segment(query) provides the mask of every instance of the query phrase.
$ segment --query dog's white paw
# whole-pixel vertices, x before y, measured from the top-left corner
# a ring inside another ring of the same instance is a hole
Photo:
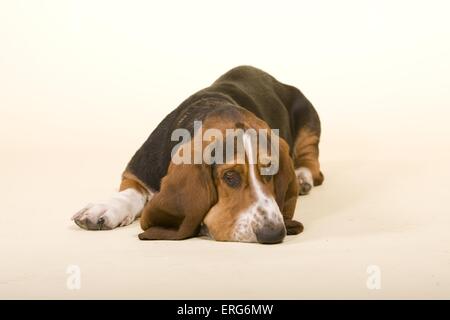
[[[311,171],[307,168],[305,167],[301,167],[295,170],[295,171],[300,187],[300,195],[304,195],[308,194],[314,185],[313,179]]]
[[[125,226],[130,224],[138,217],[144,206],[147,199],[147,197],[133,189],[128,189],[114,195],[110,200],[105,203],[89,204],[82,209],[73,216],[72,220],[80,227],[87,230],[109,230],[121,226]]]
[[[79,227],[89,230],[109,230],[121,226],[125,226],[131,224],[136,219],[136,215],[131,211],[127,210],[126,206],[114,205],[110,203],[100,203],[98,204],[89,204],[73,216],[72,219]]]

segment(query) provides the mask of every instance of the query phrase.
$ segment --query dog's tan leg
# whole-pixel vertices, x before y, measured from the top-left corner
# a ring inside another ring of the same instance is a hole
[[[116,193],[107,201],[94,204],[89,204],[75,214],[72,218],[79,227],[90,230],[106,230],[113,229],[120,226],[125,226],[131,224],[135,219],[139,217],[145,204],[153,195],[150,191],[146,189],[142,182],[129,172],[125,172],[122,177],[121,185],[118,192]]]
[[[295,143],[294,148],[293,156],[295,171],[300,184],[300,194],[308,194],[312,187],[320,185],[323,183],[324,177],[320,170],[319,157],[319,135],[306,127],[299,130]]]

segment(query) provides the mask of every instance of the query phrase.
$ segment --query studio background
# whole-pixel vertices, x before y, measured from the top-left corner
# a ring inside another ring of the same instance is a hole
[[[450,298],[450,212],[448,207],[450,171],[449,115],[450,30],[448,1],[140,1],[7,1],[0,1],[0,165],[1,169],[0,252],[0,298],[289,298],[370,298]],[[105,199],[118,188],[121,174],[129,159],[161,120],[191,94],[208,85],[227,70],[244,63],[266,70],[282,82],[297,86],[314,105],[322,120],[321,163],[326,182],[298,201],[296,218],[306,226],[303,234],[287,238],[283,244],[272,246],[236,243],[222,243],[199,239],[176,242],[139,242],[139,223],[109,232],[89,232],[77,228],[69,218],[87,203]],[[67,286],[71,266],[80,267],[81,288],[73,290]],[[379,270],[380,288],[370,287],[371,271]]]

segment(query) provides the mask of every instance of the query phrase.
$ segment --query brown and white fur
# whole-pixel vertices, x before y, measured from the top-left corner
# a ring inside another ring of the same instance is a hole
[[[127,225],[139,218],[143,232],[138,237],[143,240],[178,240],[206,234],[214,240],[270,243],[279,243],[287,235],[301,233],[303,225],[293,219],[298,194],[308,194],[312,187],[322,184],[323,178],[318,159],[319,155],[320,125],[319,117],[312,105],[297,88],[279,82],[267,73],[253,67],[241,66],[228,71],[211,85],[188,98],[162,121],[132,158],[123,174],[119,191],[106,202],[88,205],[73,216],[75,223],[82,228],[90,230],[105,230]],[[253,149],[251,140],[246,134],[242,137],[245,153],[245,163],[237,164],[233,162],[220,164],[175,164],[170,157],[176,144],[171,138],[171,134],[175,129],[184,128],[194,134],[193,121],[202,121],[205,128],[213,128],[225,133],[227,129],[279,129],[279,171],[271,176],[262,176],[259,169],[265,165],[260,160],[259,149]]]

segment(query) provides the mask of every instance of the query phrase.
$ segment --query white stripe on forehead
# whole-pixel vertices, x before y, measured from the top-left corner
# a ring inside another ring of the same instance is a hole
[[[256,177],[255,168],[256,166],[257,168],[257,156],[254,154],[254,150],[251,137],[248,133],[245,133],[243,137],[244,148],[248,158],[249,166],[249,173],[251,184],[253,187],[255,192],[258,199],[267,198],[262,189]]]
[[[267,223],[276,224],[283,224],[283,218],[278,206],[272,195],[265,194],[262,188],[261,182],[257,179],[255,170],[257,170],[257,154],[254,153],[255,149],[252,143],[252,137],[247,132],[243,136],[243,143],[246,154],[248,158],[249,172],[249,184],[256,197],[255,201],[241,213],[235,224],[234,232],[232,237],[235,241],[252,242],[257,242],[255,231],[261,228]]]

